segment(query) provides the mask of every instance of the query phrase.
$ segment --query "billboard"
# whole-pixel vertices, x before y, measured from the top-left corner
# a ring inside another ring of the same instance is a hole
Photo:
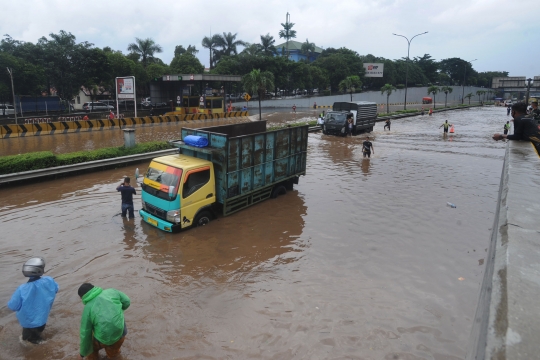
[[[365,69],[365,77],[383,77],[384,63],[364,63],[363,65]]]
[[[123,78],[116,78],[117,82],[117,91],[118,99],[131,99],[135,100],[134,83],[134,77],[125,77]]]

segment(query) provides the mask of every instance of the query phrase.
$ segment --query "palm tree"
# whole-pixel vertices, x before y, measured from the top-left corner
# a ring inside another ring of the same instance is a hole
[[[242,51],[241,54],[245,54],[251,56],[257,56],[261,54],[261,49],[259,44],[253,44],[245,43],[245,47]]]
[[[348,76],[343,80],[339,83],[339,87],[340,91],[345,92],[350,92],[351,101],[352,103],[352,94],[355,89],[355,87],[358,87],[362,85],[362,83],[360,80],[359,76]]]
[[[386,93],[387,99],[387,113],[389,113],[389,97],[395,89],[397,88],[390,84],[386,84],[382,87],[381,88],[381,95],[385,93]]]
[[[473,95],[474,97],[474,94],[472,93],[467,93],[469,94],[465,95],[466,96],[464,97],[469,99],[469,106],[470,104],[470,100]]]
[[[244,46],[247,44],[241,40],[236,40],[237,33],[233,34],[231,32],[227,33],[223,32],[223,35],[218,35],[218,41],[217,46],[221,47],[220,55],[230,56],[233,55],[237,55],[237,46]]]
[[[310,57],[315,51],[315,44],[308,41],[308,39],[305,40],[307,41],[303,43],[301,47],[301,52],[305,55],[306,55],[308,62],[310,58]]]
[[[272,56],[277,53],[277,50],[274,44],[275,44],[275,39],[268,33],[265,35],[260,35],[261,42],[259,45],[261,52],[266,56]]]
[[[479,104],[481,101],[481,97],[484,93],[485,92],[481,90],[477,90],[476,93],[476,94],[479,98]]]
[[[259,110],[259,120],[262,120],[261,107],[261,98],[265,93],[267,89],[274,89],[274,76],[271,72],[267,71],[261,72],[260,69],[253,69],[250,73],[244,75],[242,80],[245,91],[252,94],[256,93],[258,94]]]
[[[435,110],[436,106],[435,100],[435,96],[440,90],[441,89],[437,86],[430,86],[429,88],[428,86],[427,93],[429,94],[433,94],[433,107]]]
[[[155,58],[154,57],[154,53],[160,53],[163,51],[161,46],[155,43],[151,38],[143,39],[136,38],[136,42],[129,44],[127,50],[139,55],[141,59],[142,64],[146,69],[148,62],[153,62]]]
[[[286,56],[288,57],[289,53],[288,46],[289,39],[296,38],[296,30],[292,30],[292,28],[295,24],[294,23],[286,22],[285,24],[281,23],[281,24],[283,28],[284,29],[279,31],[279,37],[281,38],[285,38],[287,43],[287,52]],[[286,55],[282,53],[283,57],[284,56]]]
[[[205,48],[209,49],[210,55],[210,62],[209,66],[211,70],[214,66],[215,61],[214,57],[219,40],[220,36],[216,33],[214,36],[208,37],[205,36],[202,41],[202,46]]]
[[[441,88],[441,92],[444,92],[445,94],[445,109],[447,106],[447,95],[453,91],[453,88],[449,86],[444,86],[442,87]]]

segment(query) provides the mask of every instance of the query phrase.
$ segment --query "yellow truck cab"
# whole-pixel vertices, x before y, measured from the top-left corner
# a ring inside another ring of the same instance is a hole
[[[170,141],[172,145],[178,147],[179,154],[159,157],[152,160],[142,182],[142,207],[139,213],[145,222],[167,232],[176,232],[187,227],[205,225],[220,214],[225,216],[241,210],[263,200],[283,194],[297,184],[300,175],[304,175],[306,170],[308,126],[303,126],[267,131],[265,121],[255,122],[196,129],[182,129],[182,139],[191,136],[204,137],[207,145],[201,147],[188,145],[182,140]]]

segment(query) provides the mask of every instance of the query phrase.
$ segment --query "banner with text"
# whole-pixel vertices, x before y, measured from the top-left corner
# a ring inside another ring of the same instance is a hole
[[[134,85],[134,77],[125,77],[123,78],[117,78],[117,90],[118,98],[121,99],[131,99],[135,100]]]
[[[365,69],[365,77],[383,77],[384,63],[364,63],[363,65]]]

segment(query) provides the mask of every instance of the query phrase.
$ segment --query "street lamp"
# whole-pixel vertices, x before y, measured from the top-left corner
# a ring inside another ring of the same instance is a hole
[[[406,68],[405,91],[404,110],[406,110],[407,96],[407,91],[408,71],[409,56],[410,50],[410,45],[413,39],[418,36],[428,33],[427,30],[426,32],[418,34],[412,37],[410,40],[406,37],[405,36],[393,33],[393,35],[405,38],[407,40],[408,44],[407,67],[406,65]]]
[[[465,82],[466,68],[467,63],[470,63],[477,60],[478,59],[473,59],[475,60],[467,61],[465,62],[464,71],[464,79],[462,85],[462,104],[464,104],[464,86]],[[470,101],[469,102],[470,104]]]
[[[531,81],[532,83],[533,79],[529,78],[525,80],[528,82],[527,87],[526,100],[525,102],[528,107],[529,101],[529,96],[531,85]]]
[[[15,98],[13,80],[12,73],[13,73],[12,69],[8,68],[6,68],[8,73],[9,73],[11,80],[12,89],[13,101],[14,114],[15,118],[16,125],[18,125],[17,116],[17,112]]]

